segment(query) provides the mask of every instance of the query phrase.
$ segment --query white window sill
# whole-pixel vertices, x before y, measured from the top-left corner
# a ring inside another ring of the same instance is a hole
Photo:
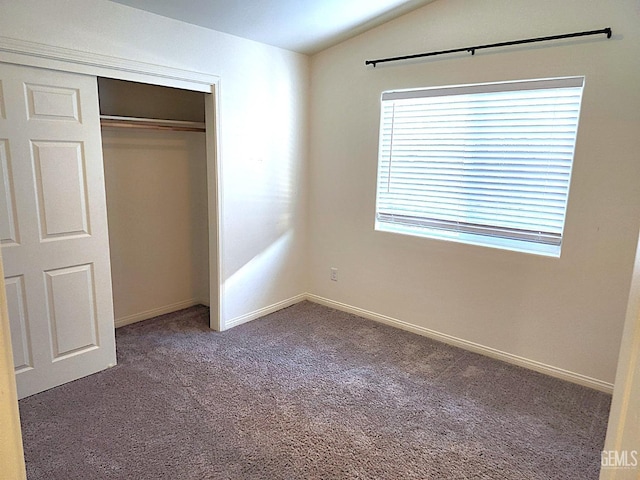
[[[385,232],[442,240],[499,249],[544,256],[559,258],[561,251],[561,246],[542,244],[520,240],[506,239],[502,238],[465,233],[434,229],[430,229],[425,227],[412,227],[375,221],[375,230]]]

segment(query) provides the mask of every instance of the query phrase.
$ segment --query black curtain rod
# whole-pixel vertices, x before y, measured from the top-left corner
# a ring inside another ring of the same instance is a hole
[[[376,64],[390,62],[447,54],[461,52],[470,52],[473,56],[476,50],[500,47],[514,45],[548,41],[553,40],[576,37],[606,34],[607,38],[611,38],[612,32],[612,28],[608,27],[603,29],[543,37],[526,39],[468,47],[439,51],[402,56],[373,60],[369,60],[365,61],[365,65],[371,65],[376,66]]]

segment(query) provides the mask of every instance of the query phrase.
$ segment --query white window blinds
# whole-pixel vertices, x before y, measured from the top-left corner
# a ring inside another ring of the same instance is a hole
[[[393,225],[416,230],[416,234],[435,229],[559,246],[562,239],[584,77],[384,92],[382,98],[376,219],[377,225],[386,224],[385,230],[393,230]]]

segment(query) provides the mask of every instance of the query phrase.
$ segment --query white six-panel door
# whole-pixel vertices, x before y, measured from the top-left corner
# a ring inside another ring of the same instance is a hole
[[[0,234],[10,321],[11,335],[19,398],[24,397],[99,371],[115,364],[115,339],[104,180],[96,77],[92,77],[0,63]]]

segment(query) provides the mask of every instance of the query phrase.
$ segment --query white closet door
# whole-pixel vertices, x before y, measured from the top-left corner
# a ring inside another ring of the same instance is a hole
[[[115,339],[104,180],[96,77],[92,77],[0,63],[0,231],[18,394],[22,398],[102,370],[115,364]]]

